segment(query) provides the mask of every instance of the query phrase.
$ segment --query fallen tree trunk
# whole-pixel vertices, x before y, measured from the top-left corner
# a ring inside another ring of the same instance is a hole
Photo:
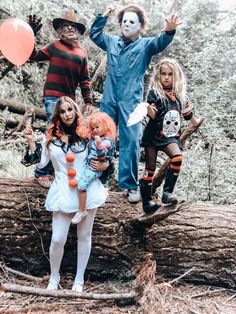
[[[18,127],[20,122],[19,120],[13,119],[10,117],[10,118],[6,120],[5,127],[7,129],[13,129]],[[46,127],[45,123],[43,122],[39,123],[34,123],[32,126],[34,130],[37,130],[43,133],[45,133]]]
[[[186,202],[175,207],[163,207],[156,214],[147,217],[141,216],[141,204],[133,205],[129,204],[126,197],[120,192],[112,192],[104,208],[99,209],[93,230],[93,248],[88,267],[89,278],[104,279],[113,277],[122,279],[135,277],[135,269],[143,260],[146,253],[152,253],[157,263],[157,273],[171,278],[179,276],[192,268],[194,269],[183,279],[193,282],[219,285],[236,289],[236,205],[217,205],[206,203],[194,203]],[[0,236],[0,244],[1,258],[9,267],[36,275],[43,275],[50,270],[47,254],[50,242],[51,228],[51,214],[44,210],[43,205],[47,191],[38,186],[33,180],[21,181],[0,178],[0,219],[1,223]],[[76,227],[72,225],[63,260],[62,271],[75,272],[76,254]]]
[[[38,119],[40,119],[46,121],[46,115],[44,109],[36,107],[37,106],[23,104],[18,102],[15,100],[9,100],[1,98],[0,99],[0,108],[1,110],[5,110],[7,107],[9,111],[18,114],[25,114],[26,111],[29,110],[33,109],[35,113],[35,117]]]

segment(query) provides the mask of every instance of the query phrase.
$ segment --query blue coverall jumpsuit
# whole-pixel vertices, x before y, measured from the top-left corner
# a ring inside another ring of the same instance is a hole
[[[138,187],[138,168],[140,152],[140,143],[142,135],[142,131],[141,122],[130,127],[126,127],[129,115],[139,103],[143,101],[143,81],[145,72],[153,56],[164,50],[172,42],[175,31],[167,32],[163,32],[155,37],[139,38],[137,40],[125,42],[122,37],[102,32],[108,18],[98,14],[90,30],[90,37],[93,42],[107,53],[108,63],[108,72],[104,87],[104,91],[100,106],[100,110],[111,116],[118,125],[119,131],[119,157],[118,182],[120,189],[136,190]]]

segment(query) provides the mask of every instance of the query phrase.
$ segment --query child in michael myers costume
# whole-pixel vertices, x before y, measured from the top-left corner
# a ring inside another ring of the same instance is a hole
[[[118,19],[121,29],[121,36],[106,34],[103,30],[106,24],[108,17],[114,9],[109,7],[103,14],[98,14],[91,28],[90,37],[93,42],[107,53],[108,63],[108,74],[105,82],[103,95],[100,106],[100,110],[110,115],[119,127],[119,159],[118,180],[119,188],[129,190],[128,197],[129,201],[135,203],[140,200],[140,194],[138,190],[138,167],[140,151],[140,142],[142,134],[141,122],[131,127],[127,127],[127,123],[129,115],[139,103],[143,101],[143,81],[145,72],[153,56],[164,50],[171,42],[175,33],[175,29],[180,23],[177,22],[177,17],[173,15],[168,21],[166,18],[166,26],[163,32],[153,37],[148,37],[144,38],[140,36],[147,26],[147,19],[144,10],[135,5],[129,5],[121,10],[118,14]]]

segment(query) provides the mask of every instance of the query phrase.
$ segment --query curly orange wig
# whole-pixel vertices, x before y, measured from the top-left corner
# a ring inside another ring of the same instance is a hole
[[[107,114],[99,111],[100,112],[96,112],[89,116],[88,122],[90,130],[90,135],[93,136],[92,131],[92,125],[93,127],[94,123],[98,123],[101,127],[103,131],[102,137],[103,136],[111,137],[115,142],[116,136],[116,127],[115,123],[111,117]]]
[[[47,129],[46,135],[47,141],[47,146],[50,144],[55,137],[60,139],[63,133],[65,133],[65,127],[62,122],[60,117],[61,109],[62,104],[68,103],[71,105],[75,112],[75,119],[71,127],[71,132],[75,133],[76,135],[82,139],[87,140],[89,137],[89,130],[85,122],[84,121],[82,114],[78,106],[70,97],[66,96],[63,96],[59,98],[55,104],[51,119],[51,121]]]

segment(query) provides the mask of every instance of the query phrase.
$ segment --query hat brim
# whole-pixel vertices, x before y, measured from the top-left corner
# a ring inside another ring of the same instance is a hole
[[[84,24],[80,23],[72,22],[72,21],[60,18],[55,18],[52,23],[54,29],[57,31],[60,26],[61,23],[65,21],[70,22],[76,24],[76,26],[78,30],[81,34],[82,36],[84,33],[86,28]]]

